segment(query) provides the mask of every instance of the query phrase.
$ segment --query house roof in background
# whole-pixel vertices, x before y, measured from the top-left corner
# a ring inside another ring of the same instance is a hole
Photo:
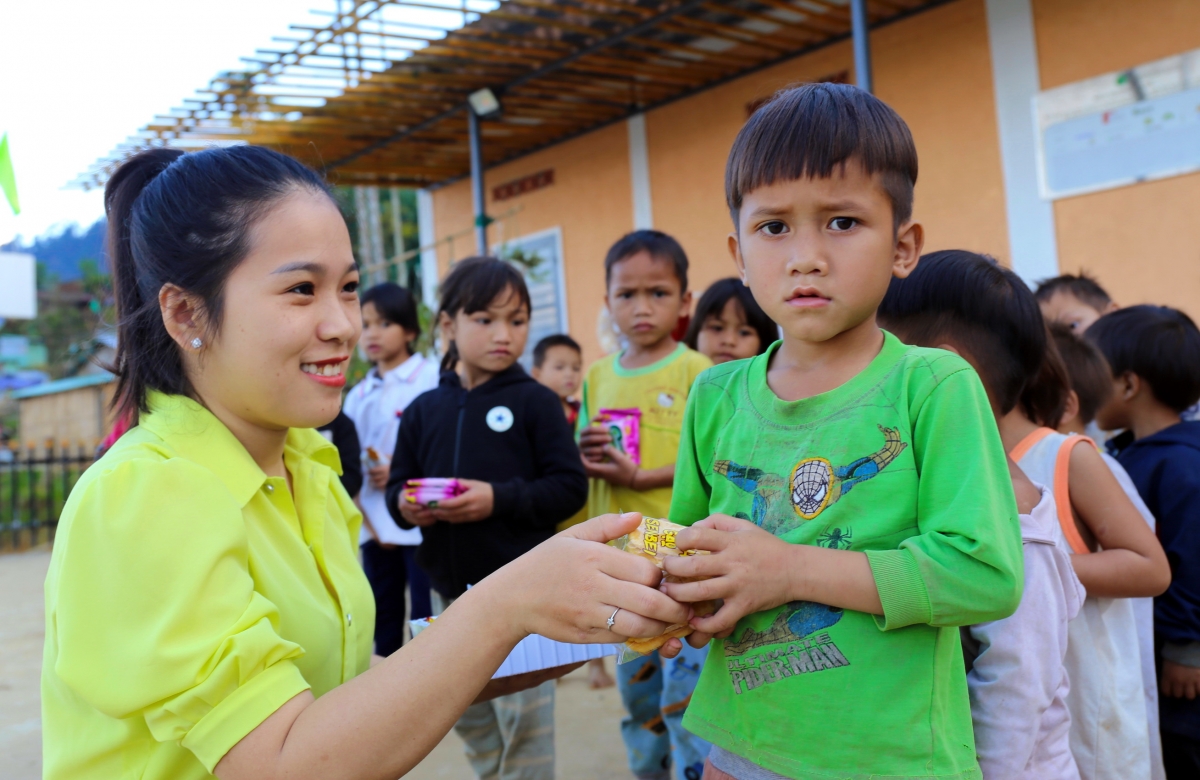
[[[115,381],[116,377],[112,373],[106,371],[98,373],[83,375],[43,383],[11,392],[13,399],[20,400],[56,394],[84,388],[102,385]]]
[[[325,171],[336,183],[429,187],[457,179],[469,173],[466,110],[468,94],[486,87],[497,93],[504,108],[499,118],[483,123],[484,163],[492,166],[849,36],[851,22],[846,0],[348,0],[341,0],[326,26],[292,26],[295,35],[278,39],[284,46],[256,53],[244,71],[222,73],[182,107],[160,118],[77,179],[82,188],[100,187],[122,159],[148,145],[198,149],[217,143],[251,143],[275,147]],[[947,0],[868,0],[868,14],[873,25],[899,19]]]

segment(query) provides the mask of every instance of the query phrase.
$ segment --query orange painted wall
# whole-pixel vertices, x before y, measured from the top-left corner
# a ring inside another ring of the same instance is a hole
[[[916,216],[926,225],[928,249],[961,247],[988,252],[1007,261],[1008,252],[1002,179],[991,78],[984,0],[961,0],[877,30],[872,37],[877,92],[910,123],[922,163],[916,195]],[[691,287],[699,292],[714,280],[734,272],[725,245],[731,222],[724,206],[723,171],[730,144],[747,116],[746,105],[787,85],[851,69],[850,43],[843,42],[647,113],[646,119],[654,225],[680,239],[693,263]],[[493,217],[518,204],[522,211],[501,227],[509,235],[527,234],[558,225],[562,226],[570,327],[589,361],[599,356],[595,322],[603,301],[602,255],[616,238],[633,228],[627,128],[622,122],[487,172],[488,193],[492,186],[550,167],[555,168],[556,185],[488,207]],[[469,182],[461,181],[434,192],[435,232],[439,238],[471,228]],[[473,239],[468,234],[455,242],[457,258],[473,253]],[[438,255],[444,273],[450,258],[444,247]],[[499,230],[492,228],[490,241],[500,240]]]
[[[596,333],[597,314],[603,306],[604,284],[603,255],[616,238],[632,229],[633,215],[627,129],[623,121],[487,171],[485,178],[489,214],[495,218],[518,207],[516,215],[499,221],[489,229],[489,244],[556,227],[561,228],[566,276],[567,310],[571,335],[583,346],[587,363],[601,356]],[[473,222],[469,181],[461,181],[433,192],[435,232],[439,239],[470,228]],[[492,187],[551,167],[556,172],[554,185],[497,203],[491,200]],[[472,233],[455,240],[456,260],[476,253]],[[449,247],[442,245],[437,253],[442,276],[451,262]]]
[[[1124,305],[1151,302],[1176,306],[1200,318],[1200,173],[1196,173],[1059,200],[1055,204],[1060,268],[1073,273],[1082,269],[1096,275],[1116,300]],[[1200,4],[1192,0],[1090,0],[1032,0],[1042,87],[1046,89],[1200,48]]]
[[[961,0],[886,27],[871,34],[877,94],[899,112],[912,129],[920,160],[915,215],[926,227],[927,249],[964,248],[990,253],[1006,261],[1008,253],[1003,184],[995,112],[984,0]],[[724,200],[723,174],[729,147],[747,117],[747,104],[789,85],[852,69],[851,44],[843,42],[647,113],[647,130],[655,227],[679,237],[695,267],[693,288],[700,291],[711,281],[734,273],[725,242],[732,225]]]

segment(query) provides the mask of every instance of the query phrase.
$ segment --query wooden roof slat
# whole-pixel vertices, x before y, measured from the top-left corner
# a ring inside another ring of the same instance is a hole
[[[492,11],[467,10],[466,24],[460,28],[462,9],[425,0],[351,0],[324,14],[328,25],[290,25],[291,34],[273,39],[284,46],[260,49],[241,70],[220,73],[177,108],[160,116],[78,177],[83,186],[100,185],[124,156],[148,144],[193,148],[207,140],[267,143],[320,166],[342,181],[433,185],[467,173],[465,103],[469,93],[489,86],[501,97],[502,115],[483,124],[485,163],[500,163],[771,63],[849,33],[849,8],[837,0],[675,0],[504,0]],[[868,0],[868,14],[873,23],[890,20],[946,0]],[[406,9],[441,12],[443,16],[409,20]]]

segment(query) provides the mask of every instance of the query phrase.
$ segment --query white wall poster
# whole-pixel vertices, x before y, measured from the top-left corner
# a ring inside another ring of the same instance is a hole
[[[561,229],[556,227],[510,240],[492,248],[493,253],[512,263],[524,273],[532,301],[532,310],[528,343],[520,361],[527,371],[532,368],[532,353],[537,342],[547,336],[568,331]]]
[[[1041,92],[1034,99],[1039,149],[1040,187],[1043,198],[1054,199],[1200,170],[1200,49],[1186,53]]]

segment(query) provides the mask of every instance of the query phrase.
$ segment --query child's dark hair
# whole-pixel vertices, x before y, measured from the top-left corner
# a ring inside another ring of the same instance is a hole
[[[1019,404],[1027,415],[1038,423],[1056,428],[1065,408],[1068,387],[1064,367],[1049,343],[1045,325],[1036,298],[1021,279],[989,257],[962,250],[944,250],[922,256],[915,270],[905,279],[893,279],[878,311],[878,322],[907,343],[932,347],[946,342],[966,354],[977,369],[993,403],[1005,415]]]
[[[534,367],[539,368],[543,365],[548,351],[553,347],[560,346],[570,348],[582,356],[582,350],[579,344],[567,334],[555,334],[543,338],[538,342],[534,348],[532,358]]]
[[[711,317],[719,317],[730,299],[735,299],[741,308],[747,324],[757,332],[760,341],[758,354],[765,352],[769,346],[778,339],[778,326],[759,306],[748,287],[737,277],[729,277],[717,281],[707,288],[697,304],[696,309],[683,340],[688,347],[697,349],[698,336],[706,321]]]
[[[118,343],[113,369],[118,378],[113,408],[135,414],[147,411],[147,392],[188,395],[192,392],[178,346],[163,325],[158,292],[169,283],[199,298],[209,336],[219,331],[225,282],[250,249],[249,231],[281,199],[301,189],[328,196],[327,186],[315,172],[286,155],[261,147],[241,145],[188,153],[160,147],[139,153],[122,164],[106,184],[107,247],[114,278],[118,323]]]
[[[1192,319],[1182,312],[1169,307],[1149,305],[1138,305],[1117,310],[1098,319],[1085,333],[1085,337],[1097,346],[1107,359],[1114,378],[1130,371],[1148,384],[1154,397],[1173,411],[1182,412],[1200,400],[1200,332]]]
[[[1039,281],[1035,293],[1036,299],[1040,302],[1048,302],[1057,294],[1061,292],[1069,294],[1082,302],[1098,311],[1102,311],[1113,302],[1105,289],[1092,277],[1082,272],[1077,275],[1067,274]]]
[[[1065,368],[1071,389],[1077,394],[1080,420],[1086,424],[1094,420],[1098,411],[1109,399],[1112,393],[1112,375],[1107,361],[1095,345],[1077,336],[1068,325],[1050,322],[1049,329],[1052,339]]]
[[[745,194],[774,183],[812,177],[825,179],[854,159],[868,175],[880,174],[882,185],[891,202],[895,229],[911,218],[918,167],[917,151],[908,127],[893,109],[866,91],[845,84],[815,83],[781,90],[750,117],[735,139],[728,158],[725,177],[726,200],[736,230],[739,226],[739,215]]]
[[[523,275],[511,264],[493,257],[471,257],[456,263],[441,285],[441,299],[438,313],[453,318],[460,312],[470,314],[488,309],[497,297],[507,292],[516,295],[529,314],[532,310],[531,298]],[[454,371],[459,359],[456,344],[451,340],[441,364],[442,371]]]
[[[369,288],[361,297],[361,304],[364,308],[368,303],[373,305],[381,318],[396,325],[413,334],[413,339],[406,344],[410,354],[415,352],[416,342],[421,333],[416,299],[409,290],[391,282],[385,282]]]
[[[660,231],[647,229],[634,231],[623,236],[609,249],[605,259],[606,288],[611,281],[612,270],[616,263],[644,251],[655,259],[670,262],[680,283],[681,292],[688,291],[688,259],[681,245],[671,236]]]

